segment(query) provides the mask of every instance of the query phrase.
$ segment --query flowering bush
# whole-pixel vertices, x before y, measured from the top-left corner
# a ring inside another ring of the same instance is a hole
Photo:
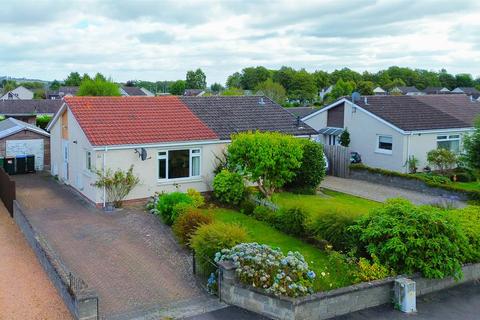
[[[306,295],[313,292],[313,281],[316,276],[314,272],[310,270],[302,255],[297,252],[289,252],[286,256],[281,252],[279,248],[272,248],[267,245],[263,245],[256,243],[242,243],[230,249],[224,249],[216,253],[214,262],[231,261],[236,265],[236,274],[241,282],[264,290],[277,296],[282,295],[292,297],[297,297]]]

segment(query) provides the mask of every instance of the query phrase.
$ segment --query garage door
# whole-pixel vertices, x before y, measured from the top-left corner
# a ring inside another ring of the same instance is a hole
[[[6,140],[6,153],[7,157],[10,157],[20,155],[28,155],[32,154],[35,155],[35,170],[43,170],[44,156],[44,143],[43,139],[34,139],[30,140]]]

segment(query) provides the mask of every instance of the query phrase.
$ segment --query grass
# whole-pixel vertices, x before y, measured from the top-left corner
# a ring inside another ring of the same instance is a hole
[[[331,253],[326,252],[312,245],[292,236],[287,235],[275,229],[264,222],[259,221],[254,218],[233,210],[221,208],[216,208],[211,210],[216,220],[228,223],[234,223],[242,226],[248,231],[251,241],[269,245],[273,247],[279,247],[285,254],[289,251],[298,251],[304,256],[310,267],[317,275],[314,285],[315,291],[322,291],[345,286],[352,284],[352,279],[349,270],[353,267],[345,262],[336,252]],[[327,276],[322,276],[323,272]]]
[[[339,211],[350,212],[356,216],[366,214],[373,208],[381,206],[381,203],[350,195],[325,189],[323,191],[324,195],[309,195],[295,194],[286,192],[275,194],[272,200],[281,207],[287,207],[300,206],[313,215],[320,215],[323,213],[334,210]]]
[[[477,182],[456,182],[451,184],[453,185],[464,190],[471,191],[480,191],[480,182],[476,181]]]

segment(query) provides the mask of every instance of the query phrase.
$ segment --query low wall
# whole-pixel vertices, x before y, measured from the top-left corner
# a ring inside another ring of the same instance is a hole
[[[95,291],[91,289],[80,279],[68,270],[50,247],[47,242],[32,226],[24,214],[18,202],[14,200],[14,219],[21,230],[48,276],[74,318],[80,320],[94,320],[98,319],[98,297]]]
[[[459,192],[428,186],[423,181],[416,179],[410,179],[402,177],[385,175],[380,173],[374,173],[367,170],[359,169],[355,169],[351,168],[349,178],[371,182],[388,186],[411,190],[440,197],[466,201],[470,199],[466,193]]]
[[[266,316],[275,319],[287,320],[326,319],[393,302],[393,290],[396,277],[358,284],[325,292],[321,292],[301,298],[278,297],[267,294],[256,288],[239,283],[235,277],[235,270],[233,264],[229,262],[221,262],[220,267],[220,275],[219,288],[222,301]],[[463,267],[464,278],[456,282],[453,278],[439,279],[426,279],[417,275],[412,278],[416,283],[416,294],[419,296],[441,290],[467,282],[480,279],[480,264],[470,264]]]

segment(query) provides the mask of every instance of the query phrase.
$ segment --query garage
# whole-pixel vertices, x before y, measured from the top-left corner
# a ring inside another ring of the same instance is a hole
[[[35,170],[37,171],[49,169],[50,137],[49,133],[42,129],[30,124],[11,118],[9,118],[0,122],[0,158],[21,158],[26,156],[33,155],[35,160]]]

